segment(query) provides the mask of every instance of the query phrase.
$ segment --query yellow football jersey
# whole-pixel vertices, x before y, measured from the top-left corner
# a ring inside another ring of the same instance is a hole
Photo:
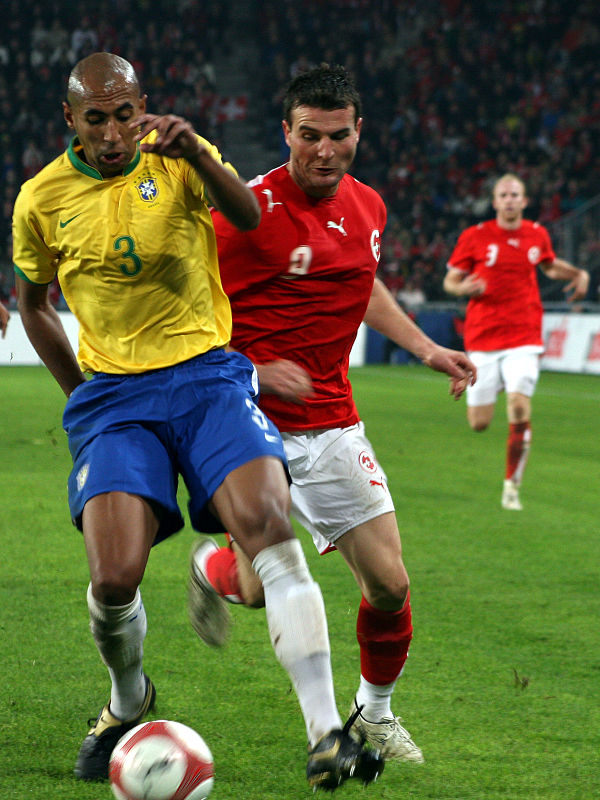
[[[107,179],[78,157],[79,144],[75,137],[68,150],[22,186],[13,211],[13,253],[16,273],[32,283],[49,284],[57,274],[66,302],[80,323],[78,360],[83,371],[118,373],[140,372],[175,364],[229,342],[231,331],[231,310],[220,280],[214,230],[202,180],[188,162],[138,151],[122,175]],[[200,140],[216,160],[222,161],[218,150],[204,139]],[[157,135],[152,131],[149,142]]]

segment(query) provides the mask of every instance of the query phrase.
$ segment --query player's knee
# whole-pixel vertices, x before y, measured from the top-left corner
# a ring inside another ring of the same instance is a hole
[[[519,404],[513,403],[510,407],[509,411],[510,421],[513,423],[517,424],[528,421],[529,417],[529,408],[524,404]]]
[[[371,584],[364,593],[367,600],[373,607],[385,611],[397,611],[403,608],[408,595],[409,585],[409,580],[406,571],[402,568],[395,573],[387,576],[384,579]]]
[[[98,572],[92,579],[92,589],[94,597],[100,602],[106,605],[128,605],[134,598],[143,576],[137,567],[115,564]]]
[[[294,537],[294,533],[289,517],[289,511],[286,504],[273,497],[255,497],[252,502],[236,509],[236,540],[242,544],[244,550],[251,558],[262,549]]]
[[[489,427],[490,422],[488,420],[477,419],[473,420],[469,420],[469,423],[472,430],[476,432],[481,432],[485,430]]]
[[[494,404],[487,404],[489,405],[471,406],[467,406],[467,420],[469,425],[473,431],[478,432],[486,430],[491,423],[494,415]]]
[[[510,392],[507,397],[507,411],[509,423],[514,424],[524,423],[530,419],[531,409],[531,402],[530,397],[519,392]]]

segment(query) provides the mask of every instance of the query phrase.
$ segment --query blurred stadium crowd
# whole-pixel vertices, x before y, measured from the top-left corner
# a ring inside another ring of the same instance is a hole
[[[527,183],[530,200],[529,217],[550,225],[566,214],[586,208],[600,193],[600,22],[596,0],[326,0],[248,0],[255,23],[245,34],[254,36],[260,55],[258,66],[248,74],[249,119],[259,120],[257,135],[271,146],[280,140],[281,89],[297,72],[322,61],[344,64],[354,75],[363,98],[365,120],[354,175],[374,186],[384,198],[389,212],[380,272],[389,287],[410,310],[425,301],[446,300],[441,287],[447,257],[461,229],[493,214],[489,199],[493,180],[506,171],[516,171]],[[2,213],[0,217],[0,296],[7,300],[12,287],[10,224],[13,203],[20,184],[66,147],[69,137],[57,104],[64,96],[65,78],[75,61],[99,48],[119,53],[133,63],[150,98],[151,111],[179,113],[189,118],[200,132],[222,148],[218,102],[219,77],[213,64],[236,45],[232,27],[239,2],[201,2],[197,0],[104,0],[82,3],[8,0],[0,48],[0,134],[2,145]],[[600,230],[591,213],[580,228],[574,260],[593,273],[588,299],[597,303],[600,274]],[[276,165],[256,164],[256,173]]]
[[[211,59],[215,46],[223,53],[229,45],[229,4],[225,2],[204,3],[199,0],[106,0],[72,3],[67,0],[8,0],[3,6],[4,29],[0,41],[0,120],[2,211],[0,215],[0,298],[14,305],[11,232],[12,207],[21,183],[64,150],[72,137],[63,120],[60,103],[66,96],[66,80],[72,67],[78,60],[95,51],[104,50],[120,54],[134,65],[146,92],[151,98],[151,110],[155,113],[176,113],[188,117],[204,136],[219,145],[219,122],[213,108],[217,100],[215,71]],[[53,299],[60,302],[58,286],[53,288]]]
[[[268,136],[277,136],[281,84],[292,74],[322,60],[343,63],[355,74],[363,99],[365,120],[354,174],[374,186],[384,196],[390,216],[385,236],[381,270],[388,284],[406,304],[445,299],[441,285],[449,252],[459,230],[494,213],[489,200],[494,179],[508,170],[517,172],[527,183],[530,200],[529,217],[547,225],[600,193],[600,67],[596,53],[600,44],[600,22],[597,0],[567,3],[556,0],[473,0],[413,0],[405,2],[358,0],[303,0],[261,0],[261,50],[263,95],[268,98]],[[596,267],[589,298],[597,301],[600,231],[589,230],[576,255],[579,266]]]

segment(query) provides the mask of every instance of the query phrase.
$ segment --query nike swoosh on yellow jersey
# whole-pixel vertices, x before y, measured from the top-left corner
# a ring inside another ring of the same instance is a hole
[[[79,216],[83,212],[80,212],[74,216],[64,222],[60,221],[59,222],[60,228],[64,228],[65,227],[71,222]]]

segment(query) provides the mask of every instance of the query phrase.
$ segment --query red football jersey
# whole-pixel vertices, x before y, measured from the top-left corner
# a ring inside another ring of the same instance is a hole
[[[260,406],[282,431],[294,431],[349,426],[359,420],[347,374],[351,349],[369,301],[380,254],[380,239],[386,220],[385,204],[375,191],[346,174],[342,180],[334,197],[320,199],[309,197],[292,180],[286,167],[282,166],[249,182],[263,210],[261,222],[256,230],[241,233],[218,212],[213,213],[223,286],[231,301],[233,317],[232,346],[258,364],[281,358],[292,360],[306,369],[313,381],[314,395],[301,404],[286,402],[271,394],[261,394]]]
[[[540,263],[554,260],[555,256],[548,233],[544,227],[528,220],[523,220],[519,229],[510,230],[500,227],[494,219],[468,228],[460,236],[448,263],[448,267],[475,274],[486,281],[486,291],[480,296],[470,298],[466,310],[464,341],[466,351],[489,351],[528,345],[542,345],[542,320],[543,310],[540,298],[536,269]]]

